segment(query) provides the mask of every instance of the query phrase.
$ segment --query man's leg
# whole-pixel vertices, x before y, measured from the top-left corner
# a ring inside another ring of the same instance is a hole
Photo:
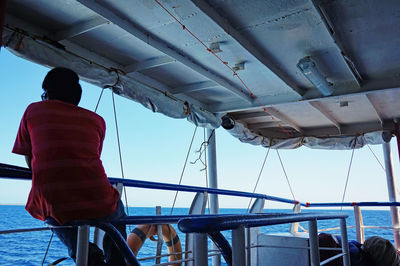
[[[72,228],[51,228],[51,229],[68,249],[68,253],[71,258],[76,262],[77,237],[78,233],[78,229],[76,226]],[[88,259],[88,266],[105,265],[103,252],[93,243],[89,242]],[[60,226],[53,218],[49,217],[45,222],[52,226]]]
[[[77,239],[77,235],[78,229],[74,227],[75,228],[51,228],[52,232],[56,234],[57,236],[61,241],[68,249],[68,253],[71,258],[75,261],[76,261],[76,255]],[[50,225],[53,226],[59,226],[59,225],[53,218],[49,217],[48,217],[45,222]]]

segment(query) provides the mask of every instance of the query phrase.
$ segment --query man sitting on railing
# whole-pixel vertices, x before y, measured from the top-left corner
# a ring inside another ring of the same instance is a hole
[[[94,219],[98,221],[105,221],[118,219],[125,216],[124,208],[117,190],[110,185],[100,159],[105,132],[105,123],[102,117],[91,111],[78,107],[82,92],[78,75],[70,69],[62,68],[55,68],[46,75],[42,85],[44,92],[41,97],[43,101],[30,104],[27,108],[22,118],[13,150],[14,153],[25,155],[27,163],[32,172],[32,185],[27,204],[26,209],[33,217],[47,222],[52,225],[67,225],[70,221]],[[123,257],[110,238],[106,235],[103,244],[105,255],[96,245],[89,243],[89,265],[104,265],[104,254],[107,265],[126,265]],[[77,228],[58,228],[53,230],[68,248],[70,257],[76,260]],[[125,225],[121,225],[117,228],[126,239]]]

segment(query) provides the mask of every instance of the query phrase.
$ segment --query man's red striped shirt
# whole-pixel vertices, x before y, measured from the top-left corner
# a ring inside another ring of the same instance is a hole
[[[69,221],[94,218],[100,218],[111,214],[116,208],[119,197],[118,191],[110,185],[100,159],[105,132],[105,123],[102,117],[90,111],[71,104],[56,100],[47,100],[41,102],[33,103],[28,106],[22,118],[13,150],[17,154],[32,156],[31,166],[32,170],[32,186],[26,206],[26,210],[34,217],[41,220],[51,217],[63,224]]]

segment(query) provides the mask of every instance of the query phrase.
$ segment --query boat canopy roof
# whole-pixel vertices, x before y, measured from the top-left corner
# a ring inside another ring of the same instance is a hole
[[[62,66],[75,70],[82,79],[140,103],[150,109],[174,118],[185,118],[199,126],[211,128],[222,126],[243,142],[277,148],[295,148],[305,145],[313,148],[348,149],[361,147],[367,143],[376,144],[383,142],[382,134],[393,131],[396,118],[400,117],[400,6],[399,0],[362,0],[342,1],[320,0],[254,0],[250,1],[234,0],[129,0],[8,0],[2,37],[4,46],[18,56],[49,67]]]

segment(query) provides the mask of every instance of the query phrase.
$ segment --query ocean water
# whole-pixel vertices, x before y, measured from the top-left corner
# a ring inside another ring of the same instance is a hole
[[[51,231],[39,231],[35,232],[8,234],[0,234],[0,265],[41,265],[51,236]],[[0,206],[0,230],[19,229],[24,228],[43,227],[44,223],[31,217],[25,210],[23,206]],[[390,212],[383,210],[362,210],[364,225],[385,226],[391,227]],[[44,265],[46,265],[62,257],[68,257],[67,250],[55,235],[51,243]],[[147,257],[155,255],[156,242],[147,240],[137,256],[140,257]],[[365,229],[366,238],[374,235],[378,235],[387,238],[393,242],[392,230],[374,229]],[[276,233],[288,231],[289,224],[264,227],[261,230],[262,233]],[[130,215],[155,215],[155,208],[135,208],[129,209]],[[318,229],[337,227],[339,222],[335,221],[318,221]],[[241,209],[221,209],[221,213],[242,214],[247,210]],[[347,222],[348,226],[354,225],[353,210],[342,210],[349,215]],[[184,208],[175,208],[173,214],[187,214],[188,209]],[[348,228],[349,239],[356,239],[355,228]],[[302,212],[331,212],[334,210],[311,210],[307,209]],[[69,259],[58,265],[74,265],[73,260]],[[291,210],[265,210],[265,212],[291,212]],[[222,232],[228,240],[231,241],[230,231]],[[154,265],[154,260],[142,262],[142,265]],[[177,231],[182,242],[185,238],[183,234]],[[169,208],[164,208],[162,213],[169,214]],[[339,234],[339,231],[331,231],[328,233]],[[307,228],[307,223],[300,223],[303,227]],[[164,244],[163,253],[168,253]],[[162,262],[167,262],[167,258],[163,258]]]

